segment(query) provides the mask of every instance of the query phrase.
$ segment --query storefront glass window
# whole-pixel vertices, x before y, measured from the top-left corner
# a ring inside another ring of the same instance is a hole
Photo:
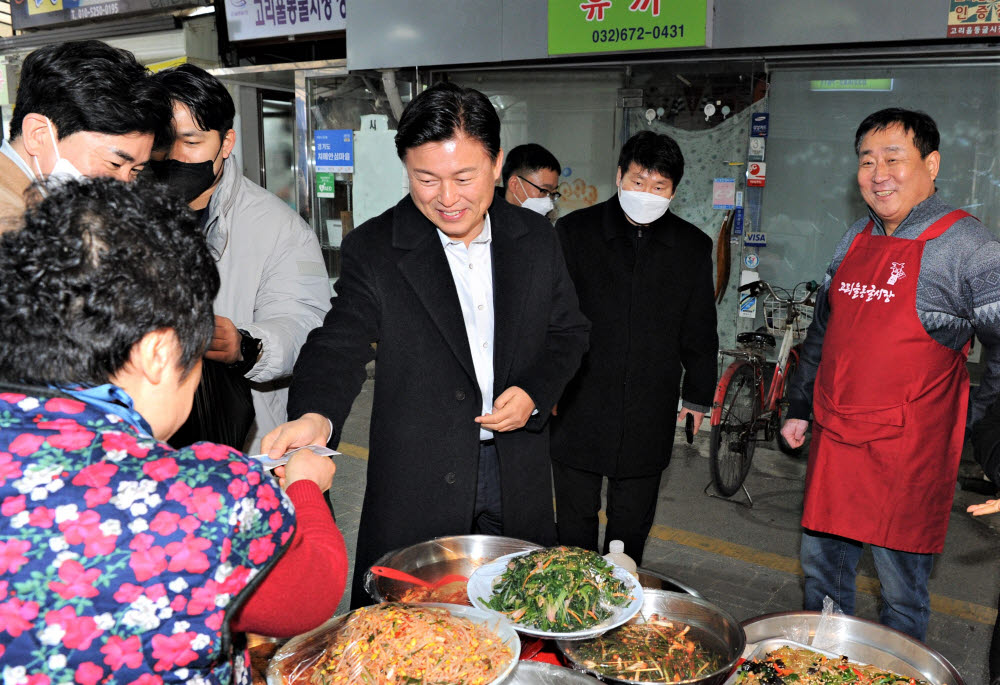
[[[767,236],[768,248],[761,250],[761,273],[784,282],[822,278],[835,246],[849,225],[867,213],[856,183],[857,161],[854,146],[855,129],[867,115],[888,106],[924,110],[935,119],[941,134],[941,170],[936,183],[942,199],[977,216],[987,226],[996,232],[1000,215],[1000,170],[996,152],[1000,144],[1000,94],[990,86],[997,78],[994,66],[945,65],[882,68],[772,69],[770,97],[770,132],[767,142],[767,175],[762,226]]]
[[[392,148],[395,120],[380,83],[364,75],[327,75],[305,73],[305,113],[306,125],[300,145],[306,153],[305,177],[309,187],[299,189],[299,196],[307,200],[308,209],[302,212],[310,222],[319,237],[331,283],[340,276],[340,248],[344,235],[357,225],[395,204],[402,196],[403,185],[399,180],[402,168]],[[372,165],[373,156],[379,163]]]

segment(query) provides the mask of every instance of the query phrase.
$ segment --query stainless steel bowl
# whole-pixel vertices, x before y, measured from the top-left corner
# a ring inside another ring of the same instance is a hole
[[[393,568],[430,582],[434,581],[448,574],[457,573],[467,577],[478,567],[507,554],[540,548],[537,544],[513,538],[485,535],[462,535],[436,538],[390,552],[382,556],[374,565]],[[365,576],[365,589],[375,602],[398,601],[404,591],[414,587],[408,583],[376,576],[369,569]]]
[[[697,678],[678,682],[703,685],[714,685],[723,681],[741,657],[746,643],[743,630],[734,618],[705,599],[691,595],[668,591],[651,589],[644,592],[644,602],[639,614],[629,623],[643,623],[653,614],[691,626],[691,635],[698,638],[707,648],[716,650],[723,656],[724,664],[717,670]],[[575,656],[575,650],[588,642],[557,641],[557,646],[574,668],[590,673],[607,682],[620,683],[636,683],[649,681],[636,681],[608,676],[587,668]]]
[[[801,611],[770,614],[748,619],[742,623],[748,645],[772,638],[787,638],[811,645],[819,627],[823,634],[835,638],[835,643],[829,644],[824,640],[816,646],[828,651],[844,655],[855,661],[878,666],[906,676],[920,678],[939,685],[965,685],[965,681],[954,666],[944,657],[926,645],[900,632],[871,621],[841,614],[827,615],[824,626],[820,625],[822,613]]]
[[[645,589],[665,590],[670,591],[684,593],[698,597],[703,597],[699,592],[675,579],[669,577],[647,569],[639,568],[637,573],[641,586]]]

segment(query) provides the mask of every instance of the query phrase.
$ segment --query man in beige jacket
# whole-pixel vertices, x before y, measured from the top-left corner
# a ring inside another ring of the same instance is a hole
[[[0,146],[0,230],[17,226],[25,209],[25,193],[33,181],[50,177],[108,176],[127,182],[133,180],[149,158],[155,136],[167,134],[170,123],[170,104],[164,92],[151,80],[149,72],[128,52],[95,40],[88,40],[49,45],[32,52],[23,63],[13,116],[10,123],[10,138]]]

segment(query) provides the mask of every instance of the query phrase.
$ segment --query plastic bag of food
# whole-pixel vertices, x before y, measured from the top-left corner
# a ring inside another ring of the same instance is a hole
[[[332,620],[315,630],[292,640],[275,655],[268,670],[268,685],[335,685],[358,682],[377,683],[407,682],[411,679],[433,682],[470,682],[480,677],[484,683],[500,682],[515,667],[519,654],[519,641],[513,629],[482,611],[468,607],[437,605],[409,605],[387,603],[363,608]]]

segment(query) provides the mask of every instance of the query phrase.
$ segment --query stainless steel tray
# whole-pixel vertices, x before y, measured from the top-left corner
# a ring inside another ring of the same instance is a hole
[[[430,582],[452,573],[468,576],[479,566],[510,553],[536,549],[540,545],[522,540],[498,536],[480,535],[461,535],[437,538],[385,553],[374,565],[394,568]],[[413,585],[386,578],[374,576],[369,569],[365,574],[364,587],[375,602],[396,601]]]
[[[824,616],[819,612],[800,611],[771,614],[749,619],[741,624],[745,632],[748,648],[772,639],[785,639],[803,644],[810,649],[843,655],[855,661],[874,665],[905,675],[921,678],[937,685],[965,685],[965,681],[955,667],[944,657],[926,645],[902,633],[877,623],[856,617],[839,614]],[[811,646],[822,617],[825,621],[824,636],[833,636],[837,639],[832,644],[825,641],[818,646]]]
[[[757,660],[762,658],[768,653],[783,647],[801,648],[824,655],[831,659],[837,660],[844,655],[784,638],[771,638],[756,643],[756,648],[746,657],[747,661]],[[923,679],[923,675],[910,665],[900,662],[901,668],[891,668],[880,663],[876,664],[880,668],[885,668],[905,677]],[[724,685],[733,685],[738,681],[738,669],[727,679]],[[871,663],[856,659],[852,659],[853,663],[862,664]]]
[[[508,680],[503,685],[594,685],[601,682],[590,676],[575,670],[541,662],[527,661],[520,661]]]

